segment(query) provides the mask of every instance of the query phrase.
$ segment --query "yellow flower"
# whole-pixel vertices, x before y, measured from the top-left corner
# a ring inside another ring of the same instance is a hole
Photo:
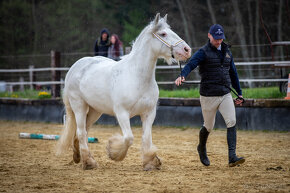
[[[44,95],[48,95],[46,96],[50,95],[50,94],[44,91],[40,92],[39,92],[38,96]]]
[[[42,99],[45,98],[51,98],[51,94],[45,91],[42,91],[38,93],[38,98]]]
[[[18,95],[16,94],[12,94],[11,97],[14,98],[18,98]]]

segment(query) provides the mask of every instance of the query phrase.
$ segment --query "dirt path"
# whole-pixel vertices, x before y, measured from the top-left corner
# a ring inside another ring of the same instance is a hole
[[[80,165],[70,163],[72,159],[72,151],[59,158],[54,156],[54,149],[56,141],[24,139],[18,139],[19,132],[53,134],[60,134],[62,125],[56,124],[30,123],[20,123],[0,121],[0,192],[121,192],[290,192],[290,133],[264,132],[254,132],[238,131],[238,155],[246,156],[246,164],[230,169],[227,164],[226,130],[213,131],[209,138],[208,153],[211,163],[211,167],[205,167],[200,163],[196,150],[199,129],[188,129],[184,130],[175,128],[153,127],[153,141],[159,150],[159,155],[163,162],[162,169],[158,171],[152,171],[146,172],[142,170],[140,149],[142,130],[138,127],[132,129],[135,137],[133,146],[129,149],[127,157],[121,162],[115,162],[108,159],[105,150],[108,138],[113,134],[120,131],[119,127],[95,126],[90,130],[89,136],[98,138],[100,142],[96,144],[88,144],[100,168],[88,171],[83,171]]]

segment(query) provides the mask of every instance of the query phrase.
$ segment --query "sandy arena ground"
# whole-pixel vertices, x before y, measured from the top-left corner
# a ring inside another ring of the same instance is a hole
[[[92,153],[99,165],[97,169],[84,171],[79,164],[72,163],[72,151],[59,158],[55,157],[54,150],[56,142],[51,140],[18,139],[19,132],[51,134],[60,134],[62,125],[56,124],[32,123],[20,123],[0,121],[0,192],[119,192],[207,192],[290,192],[290,133],[266,132],[254,132],[238,131],[238,155],[246,157],[246,163],[238,167],[229,168],[227,164],[226,130],[216,130],[210,135],[208,145],[208,153],[212,166],[206,167],[200,163],[196,148],[198,141],[198,129],[188,129],[153,127],[153,141],[159,150],[158,154],[163,162],[161,170],[149,171],[142,171],[140,148],[142,131],[140,127],[134,127],[133,132],[135,137],[133,146],[129,150],[126,158],[121,162],[115,162],[108,159],[105,148],[109,137],[121,130],[117,127],[102,126],[96,125],[90,131],[88,136],[99,138],[99,144],[89,144]]]

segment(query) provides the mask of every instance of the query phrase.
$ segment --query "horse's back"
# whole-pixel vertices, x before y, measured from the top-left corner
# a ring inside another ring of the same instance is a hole
[[[91,66],[99,65],[103,66],[102,63],[104,61],[113,61],[110,59],[105,57],[99,56],[95,56],[97,57],[84,57],[75,62],[71,67],[66,76],[66,80],[68,80],[70,79],[77,74],[79,74],[81,75],[86,72],[87,69],[93,67]],[[76,77],[73,77],[74,78]]]
[[[64,94],[69,98],[76,100],[81,100],[85,101],[88,105],[93,106],[95,109],[103,107],[102,109],[108,109],[107,105],[111,103],[110,98],[109,86],[110,88],[109,81],[112,67],[116,64],[116,61],[108,58],[98,56],[96,57],[86,57],[82,58],[73,64],[66,76],[65,83]],[[112,112],[107,110],[106,110],[106,112]]]

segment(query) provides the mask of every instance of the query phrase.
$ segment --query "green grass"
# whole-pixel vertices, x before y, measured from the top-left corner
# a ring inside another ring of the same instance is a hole
[[[264,99],[269,98],[269,99],[274,98],[284,98],[286,95],[286,93],[281,93],[279,89],[279,87],[265,87],[261,88],[251,88],[243,89],[243,94],[244,98],[253,98],[255,99],[260,98]]]
[[[244,98],[263,99],[279,98],[283,99],[286,95],[286,94],[280,92],[278,87],[265,87],[261,88],[247,88],[243,89],[243,96]],[[184,89],[178,90],[161,90],[159,91],[159,95],[160,97],[179,98],[199,98],[199,89],[190,89],[188,90]],[[25,98],[36,99],[40,98],[38,93],[41,91],[31,90],[26,90],[22,92],[19,92],[21,91],[11,93],[5,92],[0,92],[0,97],[21,98]],[[235,99],[237,97],[236,96],[232,94]]]
[[[264,99],[279,98],[283,98],[287,95],[285,93],[281,93],[278,87],[265,87],[261,88],[247,88],[243,89],[243,97],[245,98]],[[160,90],[159,96],[162,97],[167,97],[186,98],[199,98],[199,89],[191,89],[187,90],[184,89],[180,90]],[[235,98],[237,97],[233,94],[231,95]]]
[[[159,96],[161,97],[178,98],[199,98],[199,89],[193,89],[187,90],[183,89],[181,90],[159,90]]]
[[[11,92],[13,93],[7,92],[0,92],[0,97],[17,98],[26,98],[35,99],[39,99],[39,96],[38,95],[40,91],[27,89],[28,90],[21,91]]]

